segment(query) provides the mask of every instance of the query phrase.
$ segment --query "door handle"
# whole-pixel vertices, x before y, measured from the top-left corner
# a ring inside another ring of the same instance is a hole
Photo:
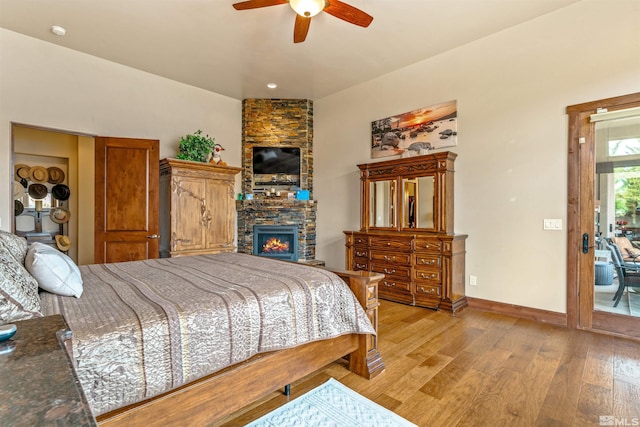
[[[152,235],[146,236],[146,238],[151,239],[159,239],[160,236],[156,234],[154,234]]]
[[[588,254],[589,250],[589,235],[588,233],[584,233],[582,237],[582,251],[584,254]]]

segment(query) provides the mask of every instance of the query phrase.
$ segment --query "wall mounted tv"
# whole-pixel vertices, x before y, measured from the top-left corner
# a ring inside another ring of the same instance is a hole
[[[300,175],[300,148],[282,147],[253,147],[253,171],[254,175]]]

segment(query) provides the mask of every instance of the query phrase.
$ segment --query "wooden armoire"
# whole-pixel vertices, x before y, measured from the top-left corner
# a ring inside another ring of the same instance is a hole
[[[454,164],[457,154],[449,151],[432,154],[358,165],[361,176],[361,226],[359,231],[346,231],[346,269],[384,273],[385,277],[379,284],[379,294],[381,298],[413,305],[456,312],[467,306],[465,291],[465,243],[467,236],[453,234],[454,202]]]
[[[242,168],[215,165],[204,163],[167,158],[160,161],[160,257],[169,257],[226,252],[234,252],[235,224],[235,204],[234,197],[235,177]]]

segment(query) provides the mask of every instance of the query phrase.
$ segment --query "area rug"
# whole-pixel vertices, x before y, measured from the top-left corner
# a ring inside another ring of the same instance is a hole
[[[329,426],[344,427],[351,426],[355,427],[368,426],[375,427],[416,426],[387,409],[364,397],[345,386],[335,379],[331,378],[326,382],[303,395],[247,425],[248,427],[285,426],[305,426],[322,427]]]

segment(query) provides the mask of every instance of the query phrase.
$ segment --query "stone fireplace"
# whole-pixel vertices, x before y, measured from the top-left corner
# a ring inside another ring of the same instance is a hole
[[[309,100],[275,99],[244,99],[243,103],[242,144],[242,185],[243,199],[235,201],[238,215],[238,252],[256,254],[260,251],[254,231],[255,227],[268,226],[295,226],[297,234],[297,255],[290,260],[310,261],[315,260],[316,250],[316,218],[317,206],[313,197],[313,103]],[[299,171],[292,171],[292,168],[254,174],[254,153],[259,153],[266,148],[273,148],[290,153],[295,152],[299,157]],[[307,190],[309,194],[308,200],[301,200],[294,197],[299,190]],[[252,199],[247,199],[248,193]]]

